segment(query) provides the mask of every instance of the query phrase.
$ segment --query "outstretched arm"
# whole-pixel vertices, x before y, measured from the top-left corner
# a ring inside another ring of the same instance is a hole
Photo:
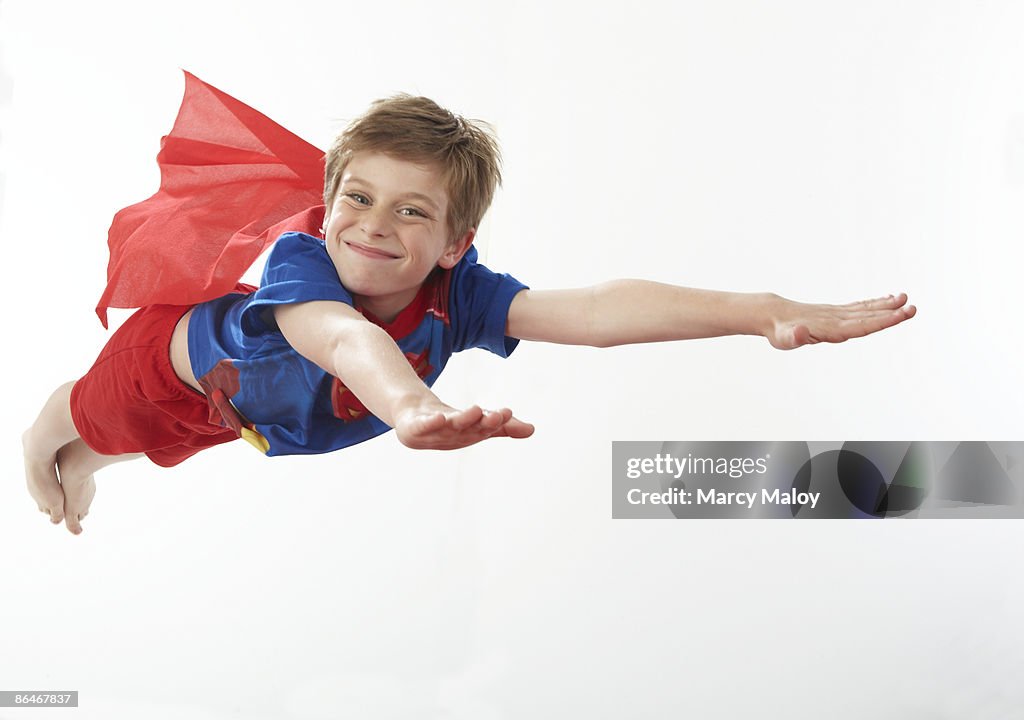
[[[914,316],[917,308],[906,305],[907,296],[903,294],[842,305],[807,304],[794,302],[770,293],[744,294],[695,289],[639,280],[618,280],[583,289],[520,292],[510,306],[506,334],[521,339],[604,347],[627,344],[712,337],[735,334],[763,335],[775,348],[788,349],[819,342],[842,342],[851,338],[864,336],[895,325]]]
[[[401,442],[409,447],[427,449],[453,449],[467,446],[488,438],[500,436],[523,438],[532,434],[533,426],[516,419],[508,408],[491,411],[484,410],[477,406],[459,410],[442,403],[416,374],[392,338],[349,306],[339,302],[317,301],[276,307],[275,318],[284,336],[296,351],[342,381],[373,414],[395,429]]]

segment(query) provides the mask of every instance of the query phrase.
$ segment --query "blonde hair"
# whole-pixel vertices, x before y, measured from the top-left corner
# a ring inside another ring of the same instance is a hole
[[[492,127],[483,121],[465,119],[441,107],[429,98],[401,94],[373,102],[368,111],[349,125],[335,140],[326,155],[324,202],[330,207],[345,169],[354,154],[365,151],[380,152],[400,160],[422,164],[435,163],[440,169],[449,201],[446,219],[452,242],[461,237],[472,228],[476,228],[492,201],[497,186],[501,184],[500,151]]]

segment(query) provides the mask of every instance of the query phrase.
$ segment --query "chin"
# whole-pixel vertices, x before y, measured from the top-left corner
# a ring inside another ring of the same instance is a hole
[[[373,283],[356,279],[348,279],[342,278],[342,284],[351,294],[369,297],[379,294],[379,287]]]

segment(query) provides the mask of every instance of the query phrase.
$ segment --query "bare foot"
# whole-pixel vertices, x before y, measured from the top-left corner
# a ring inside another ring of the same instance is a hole
[[[88,515],[89,508],[96,492],[96,487],[94,476],[90,475],[84,478],[62,480],[62,485],[64,497],[64,515],[67,529],[75,535],[82,533],[81,520]]]
[[[59,524],[65,518],[65,494],[58,480],[56,469],[56,456],[40,457],[33,452],[30,435],[30,431],[26,431],[22,437],[27,486],[30,494],[35,501],[40,512],[48,514],[52,523]]]

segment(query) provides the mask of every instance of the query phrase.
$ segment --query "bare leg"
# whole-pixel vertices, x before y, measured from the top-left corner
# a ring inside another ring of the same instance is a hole
[[[126,459],[132,459],[138,455],[104,456],[96,454],[81,441],[71,418],[70,397],[74,383],[66,383],[57,389],[47,401],[35,422],[22,436],[28,490],[42,513],[47,513],[54,524],[59,524],[67,517],[69,530],[76,534],[81,532],[80,519],[86,514],[95,491],[92,473],[103,466]],[[58,461],[61,466],[61,476],[58,480]]]
[[[27,485],[29,492],[42,512],[48,513],[52,522],[58,525],[63,519],[64,493],[59,483],[56,471],[56,455],[59,448],[79,437],[70,416],[70,394],[74,383],[66,383],[57,389],[47,401],[35,422],[22,436]]]

